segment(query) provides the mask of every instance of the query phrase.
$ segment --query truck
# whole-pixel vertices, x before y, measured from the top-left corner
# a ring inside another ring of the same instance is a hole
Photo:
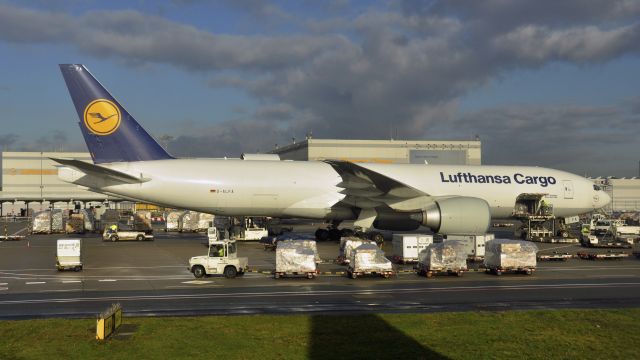
[[[419,260],[415,268],[417,274],[429,278],[439,273],[443,273],[454,274],[458,276],[462,276],[464,272],[468,270],[467,263],[467,256],[466,245],[461,241],[453,240],[449,240],[445,242],[431,244],[419,254]]]
[[[129,230],[113,229],[109,228],[104,230],[103,235],[103,241],[113,241],[113,242],[121,240],[132,240],[141,241],[148,240],[150,241],[155,240],[151,230]]]
[[[67,270],[71,270],[78,271],[82,270],[83,264],[82,262],[81,239],[58,239],[56,249],[57,249],[56,256],[56,267],[58,271]]]
[[[473,261],[482,261],[485,256],[485,251],[486,243],[491,240],[495,239],[495,235],[491,233],[488,233],[483,235],[447,235],[445,241],[459,241],[463,246],[468,258]]]
[[[355,280],[359,276],[372,274],[381,276],[387,278],[395,274],[391,261],[386,258],[383,251],[378,248],[375,244],[370,243],[366,244],[362,244],[353,251],[351,257],[347,270],[347,276]]]
[[[417,262],[419,253],[433,243],[433,236],[424,234],[393,234],[392,242],[393,250],[393,260],[397,263],[401,264],[404,263]]]
[[[192,257],[189,261],[189,265],[188,270],[197,278],[201,278],[208,275],[223,275],[227,278],[234,278],[239,275],[243,275],[246,271],[248,267],[248,258],[244,257],[238,257],[237,252],[237,245],[235,240],[222,240],[213,242],[209,247],[208,255]]]

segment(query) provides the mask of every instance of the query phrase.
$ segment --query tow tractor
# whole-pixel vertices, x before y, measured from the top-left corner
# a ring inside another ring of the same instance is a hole
[[[228,278],[234,278],[238,275],[243,275],[247,269],[248,265],[248,257],[237,257],[237,245],[235,240],[221,240],[210,242],[208,255],[192,257],[189,261],[189,271],[193,273],[196,278],[201,278],[208,275],[217,275],[221,274]]]

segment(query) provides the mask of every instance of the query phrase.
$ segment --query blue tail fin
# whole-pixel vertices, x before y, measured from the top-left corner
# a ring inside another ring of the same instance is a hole
[[[72,99],[80,119],[79,124],[86,143],[93,159],[94,163],[123,162],[168,159],[172,158],[136,121],[110,94],[93,76],[84,65],[76,64],[61,64],[60,68]]]

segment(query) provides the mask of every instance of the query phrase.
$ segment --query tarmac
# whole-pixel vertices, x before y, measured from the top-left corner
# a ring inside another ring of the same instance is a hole
[[[241,277],[230,279],[215,276],[197,279],[187,270],[189,257],[207,254],[206,235],[156,232],[156,240],[140,242],[133,241],[103,242],[98,234],[66,235],[31,235],[20,241],[0,241],[0,318],[10,319],[50,317],[92,317],[113,303],[121,303],[126,314],[139,316],[154,315],[197,315],[206,314],[416,312],[559,308],[614,308],[640,305],[640,261],[634,257],[619,260],[595,261],[572,259],[565,262],[540,262],[534,275],[506,274],[500,277],[485,273],[478,263],[472,265],[472,270],[461,277],[443,275],[429,279],[417,276],[410,265],[396,265],[397,276],[387,279],[372,277],[349,279],[344,274],[347,267],[335,263],[338,253],[338,242],[318,242],[318,250],[323,262],[319,265],[320,275],[317,279],[295,278],[274,279],[270,272],[275,268],[275,252],[266,250],[257,242],[239,242],[238,255],[248,257],[250,272]],[[79,272],[68,271],[60,272],[55,269],[55,241],[60,238],[82,238],[84,269]],[[575,254],[586,249],[574,244],[553,244],[539,243],[540,254],[557,252]],[[20,224],[11,224],[8,235],[20,230]],[[383,249],[391,256],[391,243],[386,241]],[[508,237],[508,231],[504,231],[496,237]],[[592,253],[609,251],[589,249]]]

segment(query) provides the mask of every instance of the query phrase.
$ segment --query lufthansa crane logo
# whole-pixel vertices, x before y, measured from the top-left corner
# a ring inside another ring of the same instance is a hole
[[[86,127],[93,133],[97,135],[103,136],[111,134],[117,130],[121,121],[121,116],[119,108],[111,101],[104,99],[98,99],[93,101],[85,108],[84,115],[84,122]]]

